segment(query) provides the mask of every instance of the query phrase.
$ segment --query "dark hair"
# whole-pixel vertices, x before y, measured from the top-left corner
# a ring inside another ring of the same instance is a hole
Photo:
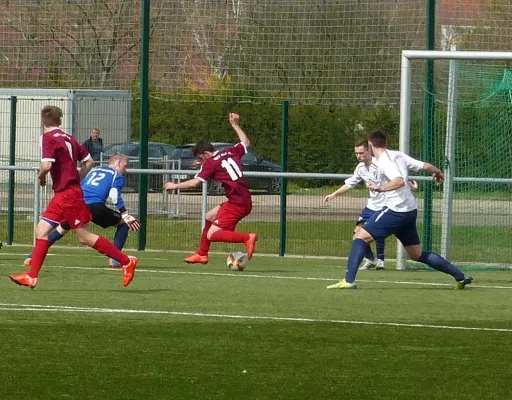
[[[368,140],[372,145],[373,146],[377,148],[386,148],[387,144],[387,137],[386,132],[380,129],[377,129],[372,131],[368,134]]]
[[[61,126],[62,115],[63,115],[62,111],[59,107],[46,105],[41,112],[41,120],[43,125],[47,127],[56,126]]]
[[[209,141],[203,140],[199,140],[192,149],[192,153],[196,158],[199,154],[203,154],[208,151],[210,152],[214,152],[214,150],[213,146]]]
[[[367,150],[369,149],[368,140],[366,139],[361,139],[357,141],[356,140],[355,147],[363,147]]]

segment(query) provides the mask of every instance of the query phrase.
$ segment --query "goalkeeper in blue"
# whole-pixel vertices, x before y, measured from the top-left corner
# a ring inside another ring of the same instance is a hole
[[[127,239],[129,230],[138,231],[141,226],[138,220],[127,212],[124,201],[121,195],[124,185],[124,180],[123,175],[126,171],[129,161],[125,155],[118,153],[114,153],[108,161],[108,165],[104,167],[97,167],[92,169],[81,182],[85,202],[91,213],[93,223],[104,228],[113,227],[117,227],[114,237],[114,244],[117,249],[122,250]],[[59,240],[70,230],[70,226],[65,222],[63,222],[49,234],[49,246]],[[110,259],[109,266],[113,268],[120,268],[121,266],[116,260]],[[31,253],[24,261],[24,266],[30,266],[32,255]],[[106,203],[109,198],[117,210],[108,207]]]
[[[431,164],[417,160],[399,151],[387,150],[387,136],[382,130],[376,130],[369,134],[368,140],[372,153],[376,159],[379,182],[370,184],[369,189],[375,192],[385,194],[384,208],[374,214],[354,235],[345,278],[337,283],[327,286],[327,289],[357,289],[355,281],[358,269],[368,246],[372,241],[394,235],[402,244],[411,259],[425,264],[436,270],[451,275],[456,282],[455,289],[463,289],[473,281],[472,277],[464,275],[459,269],[438,254],[422,250],[416,226],[417,212],[417,203],[408,184],[409,170],[431,173],[436,184],[443,184],[444,176],[438,168]]]

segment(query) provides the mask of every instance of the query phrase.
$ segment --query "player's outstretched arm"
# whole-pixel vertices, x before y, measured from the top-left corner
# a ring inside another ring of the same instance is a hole
[[[250,141],[245,133],[242,129],[239,124],[240,117],[238,114],[234,113],[229,113],[229,121],[238,136],[240,141],[244,144],[246,148],[250,147]]]
[[[351,189],[351,187],[345,184],[343,186],[338,189],[334,192],[324,197],[324,203],[326,203],[331,200],[335,197],[342,194]]]
[[[440,169],[433,165],[429,163],[425,162],[422,170],[425,172],[431,173],[434,180],[437,184],[442,184],[444,181],[444,176]]]
[[[167,182],[164,187],[166,191],[167,190],[188,189],[198,187],[202,182],[199,178],[194,178],[192,179],[179,183]]]

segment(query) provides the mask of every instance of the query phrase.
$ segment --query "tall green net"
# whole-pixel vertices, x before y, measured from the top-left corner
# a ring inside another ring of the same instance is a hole
[[[283,99],[309,104],[329,103],[362,104],[398,100],[397,75],[400,51],[404,48],[417,48],[423,45],[425,36],[424,24],[425,14],[425,1],[413,0],[390,1],[386,0],[345,0],[321,1],[299,0],[270,1],[248,0],[183,0],[179,1],[156,3],[153,14],[154,31],[151,40],[153,48],[151,59],[154,88],[161,96],[171,99],[230,101],[279,101]]]
[[[433,248],[457,263],[480,267],[511,267],[512,253],[510,248],[512,219],[512,165],[509,160],[512,153],[512,73],[508,62],[467,61],[445,61],[435,60],[435,75],[434,112],[428,116],[433,120],[435,135],[429,139],[433,148],[433,162],[444,169],[454,179],[445,183],[444,187],[434,188],[434,198],[432,216]],[[413,107],[413,131],[410,152],[421,159],[426,138],[422,133],[425,120],[423,110]],[[423,108],[422,100],[424,89],[418,80],[414,86],[416,102]],[[419,209],[423,211],[423,200],[420,193]]]

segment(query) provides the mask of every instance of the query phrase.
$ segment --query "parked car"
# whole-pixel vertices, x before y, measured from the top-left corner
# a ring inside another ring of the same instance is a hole
[[[244,171],[273,172],[281,172],[281,167],[265,159],[259,155],[250,147],[247,153],[242,159]],[[185,145],[177,146],[170,157],[175,160],[180,160],[181,164],[181,169],[199,169],[198,161],[191,152],[195,144],[187,144]],[[250,189],[261,189],[265,190],[269,193],[276,194],[280,193],[280,178],[276,177],[269,178],[267,177],[246,177]],[[224,190],[221,184],[213,179],[208,182],[208,194],[224,194]],[[226,143],[212,142],[215,151],[220,150],[235,145],[230,143]]]
[[[148,169],[168,169],[170,163],[171,155],[175,149],[175,146],[166,143],[148,142]],[[140,146],[139,142],[123,143],[113,144],[105,148],[102,157],[103,163],[106,163],[109,157],[116,152],[126,155],[130,160],[129,168],[140,168],[139,159]],[[164,178],[160,175],[148,175],[148,191],[163,191]],[[138,175],[127,173],[125,179],[125,188],[131,189],[137,191],[138,189]]]

